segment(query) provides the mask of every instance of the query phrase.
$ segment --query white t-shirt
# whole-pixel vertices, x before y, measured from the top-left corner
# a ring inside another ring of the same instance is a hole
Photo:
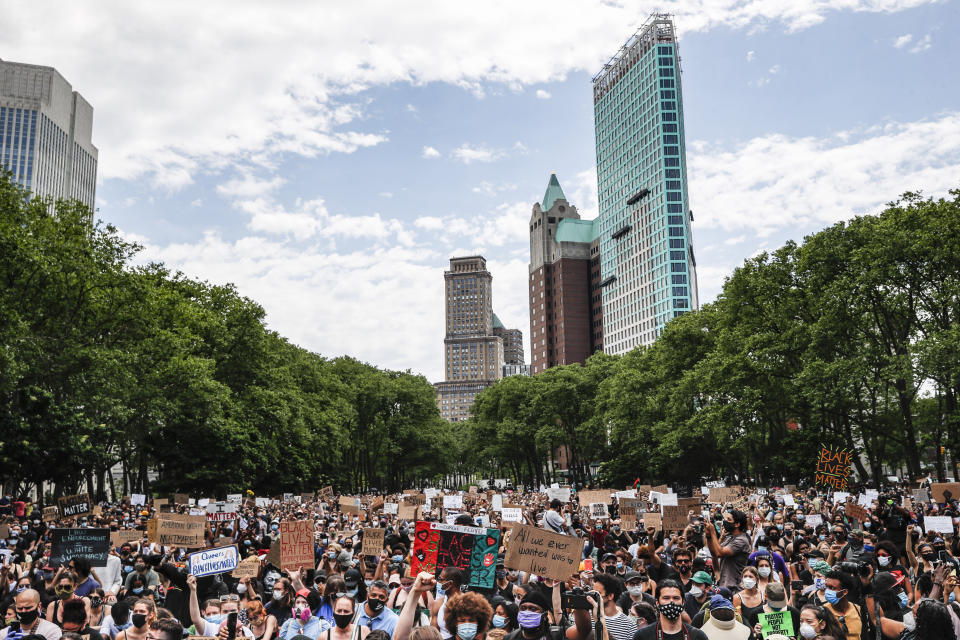
[[[212,623],[206,620],[204,620],[203,636],[212,637],[217,636],[222,623],[218,624]],[[243,635],[249,638],[254,638],[252,631],[246,627],[242,627]]]

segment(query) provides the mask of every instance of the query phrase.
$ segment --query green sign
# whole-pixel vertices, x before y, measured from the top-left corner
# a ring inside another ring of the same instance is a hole
[[[793,619],[790,611],[786,609],[782,611],[766,613],[760,613],[758,617],[761,625],[761,632],[763,639],[774,633],[782,634],[788,637],[794,637]]]

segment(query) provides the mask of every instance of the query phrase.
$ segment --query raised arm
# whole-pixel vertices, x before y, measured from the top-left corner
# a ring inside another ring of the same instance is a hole
[[[187,576],[187,583],[190,592],[189,599],[190,618],[197,631],[198,635],[203,635],[205,627],[205,622],[200,609],[197,593],[197,581],[194,575]]]
[[[431,574],[427,572],[421,572],[416,578],[414,583],[401,611],[393,635],[393,640],[408,640],[413,627],[415,614],[418,602],[421,598],[423,594],[433,588],[435,584],[435,580]]]

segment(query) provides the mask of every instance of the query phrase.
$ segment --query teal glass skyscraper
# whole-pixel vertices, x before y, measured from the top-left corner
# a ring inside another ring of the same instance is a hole
[[[602,303],[604,351],[615,354],[627,352],[635,346],[654,342],[668,320],[698,308],[697,279],[691,232],[692,215],[688,199],[680,61],[672,16],[655,13],[625,44],[593,79],[599,207],[600,289]]]

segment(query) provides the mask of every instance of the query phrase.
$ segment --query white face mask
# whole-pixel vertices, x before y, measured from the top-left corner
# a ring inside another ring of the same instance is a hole
[[[748,590],[753,589],[756,585],[756,580],[752,578],[744,577],[742,580],[743,587]]]
[[[799,632],[802,637],[807,640],[811,640],[816,637],[817,633],[815,629],[810,625],[805,622],[800,624]]]
[[[631,596],[638,597],[642,595],[643,591],[642,586],[632,586],[628,587],[628,591]]]
[[[239,583],[236,588],[238,594],[245,594],[247,590],[247,586],[243,583]]]
[[[700,588],[696,586],[692,586],[689,591],[690,595],[696,598],[702,596],[703,592]]]
[[[888,566],[890,562],[890,557],[888,556],[881,556],[877,558],[877,559],[879,566],[884,567]]]
[[[760,576],[765,578],[769,577],[771,572],[771,568],[769,567],[761,567],[757,569]]]

